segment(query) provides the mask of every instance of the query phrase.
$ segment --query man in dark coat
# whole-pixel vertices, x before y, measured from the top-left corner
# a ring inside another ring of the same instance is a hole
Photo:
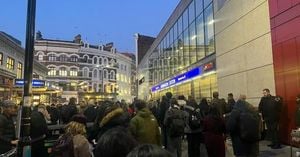
[[[17,111],[16,110],[16,106],[12,101],[6,100],[8,101],[4,101],[2,105],[3,109],[3,114],[0,114],[0,154],[6,153],[7,152],[12,149],[13,146],[17,146],[16,145],[18,142],[18,140],[16,140],[16,135],[15,128],[13,120],[13,116],[16,116]]]
[[[240,98],[235,105],[234,109],[232,111],[230,116],[226,123],[226,126],[227,130],[230,134],[232,140],[232,144],[234,153],[237,157],[240,156],[246,156],[257,157],[259,154],[259,141],[255,142],[248,142],[241,139],[240,127],[239,121],[240,117],[240,113],[241,111],[250,112],[251,108],[252,109],[251,105],[247,102],[245,101],[246,97],[245,95],[241,95]]]
[[[264,120],[266,123],[268,130],[268,132],[270,135],[272,142],[269,146],[273,149],[277,149],[281,148],[278,135],[279,128],[279,124],[281,108],[281,100],[276,97],[272,96],[269,89],[263,89],[263,96],[260,101],[259,106],[259,110],[262,114],[262,116]]]
[[[32,145],[32,149],[31,151],[32,157],[41,157],[39,156],[47,157],[48,155],[46,147],[44,146],[45,144],[44,140],[48,131],[47,124],[44,116],[42,113],[45,108],[44,109],[43,105],[39,105],[38,108],[38,110],[33,111],[31,115],[31,130],[30,135],[32,140],[35,141]]]
[[[167,143],[167,132],[166,128],[164,124],[165,115],[170,106],[170,101],[172,97],[172,93],[168,92],[167,92],[165,96],[162,97],[162,100],[160,104],[159,115],[159,122],[161,127],[162,133],[162,145],[166,148],[168,144]]]
[[[226,113],[230,113],[231,112],[233,108],[235,103],[236,103],[233,97],[233,95],[234,94],[230,93],[229,92],[227,100]]]
[[[78,110],[76,106],[76,98],[70,98],[69,104],[67,105],[62,106],[61,112],[61,116],[63,117],[61,117],[64,124],[65,124],[69,123],[72,117],[78,113]]]
[[[223,116],[226,110],[226,102],[224,100],[220,99],[219,98],[219,93],[217,92],[213,92],[213,98],[211,104],[211,106],[216,108],[219,112],[221,116]]]

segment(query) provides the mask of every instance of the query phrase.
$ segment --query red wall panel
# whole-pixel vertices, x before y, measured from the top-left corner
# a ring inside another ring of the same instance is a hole
[[[269,0],[270,17],[271,31],[272,40],[273,56],[274,70],[275,74],[275,80],[276,94],[282,96],[284,99],[284,104],[281,117],[281,124],[280,130],[282,141],[288,143],[290,131],[295,128],[295,111],[296,105],[295,101],[296,95],[300,93],[300,0]]]

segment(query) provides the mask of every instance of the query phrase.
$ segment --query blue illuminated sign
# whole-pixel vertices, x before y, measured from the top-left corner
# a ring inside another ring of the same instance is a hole
[[[35,87],[44,87],[45,85],[45,81],[41,80],[32,80],[32,86]],[[24,86],[24,80],[22,79],[15,79],[15,86]]]
[[[199,68],[195,68],[187,72],[177,76],[171,79],[156,86],[152,87],[151,91],[154,92],[158,90],[166,88],[171,86],[185,81],[193,78],[198,76],[202,74],[202,68],[198,67]]]

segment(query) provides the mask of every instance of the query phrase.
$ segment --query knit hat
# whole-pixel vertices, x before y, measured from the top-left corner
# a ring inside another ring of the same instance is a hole
[[[87,120],[87,119],[84,115],[80,114],[78,114],[74,115],[71,119],[71,121],[77,122],[82,124],[86,126]]]

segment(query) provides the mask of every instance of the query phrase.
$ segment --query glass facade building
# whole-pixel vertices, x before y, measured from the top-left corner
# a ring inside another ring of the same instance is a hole
[[[211,62],[215,63],[215,56],[214,58],[215,50],[213,4],[212,0],[192,0],[187,3],[182,2],[176,7],[185,6],[179,13],[177,8],[170,18],[179,14],[173,22],[168,21],[165,25],[172,25],[166,30],[161,30],[165,32],[162,37],[157,37],[158,42],[153,42],[154,49],[147,52],[147,53],[151,53],[147,56],[149,72],[148,71],[150,86],[156,86],[164,81],[198,66]],[[195,79],[187,81],[179,85],[162,90],[151,92],[153,98],[157,99],[169,91],[176,95],[183,95],[187,96],[192,95],[196,98],[205,97],[211,97],[211,92],[217,88],[216,81],[216,74],[212,74],[206,77],[201,76]],[[202,62],[206,59],[206,63]],[[208,57],[212,59],[207,60]]]

